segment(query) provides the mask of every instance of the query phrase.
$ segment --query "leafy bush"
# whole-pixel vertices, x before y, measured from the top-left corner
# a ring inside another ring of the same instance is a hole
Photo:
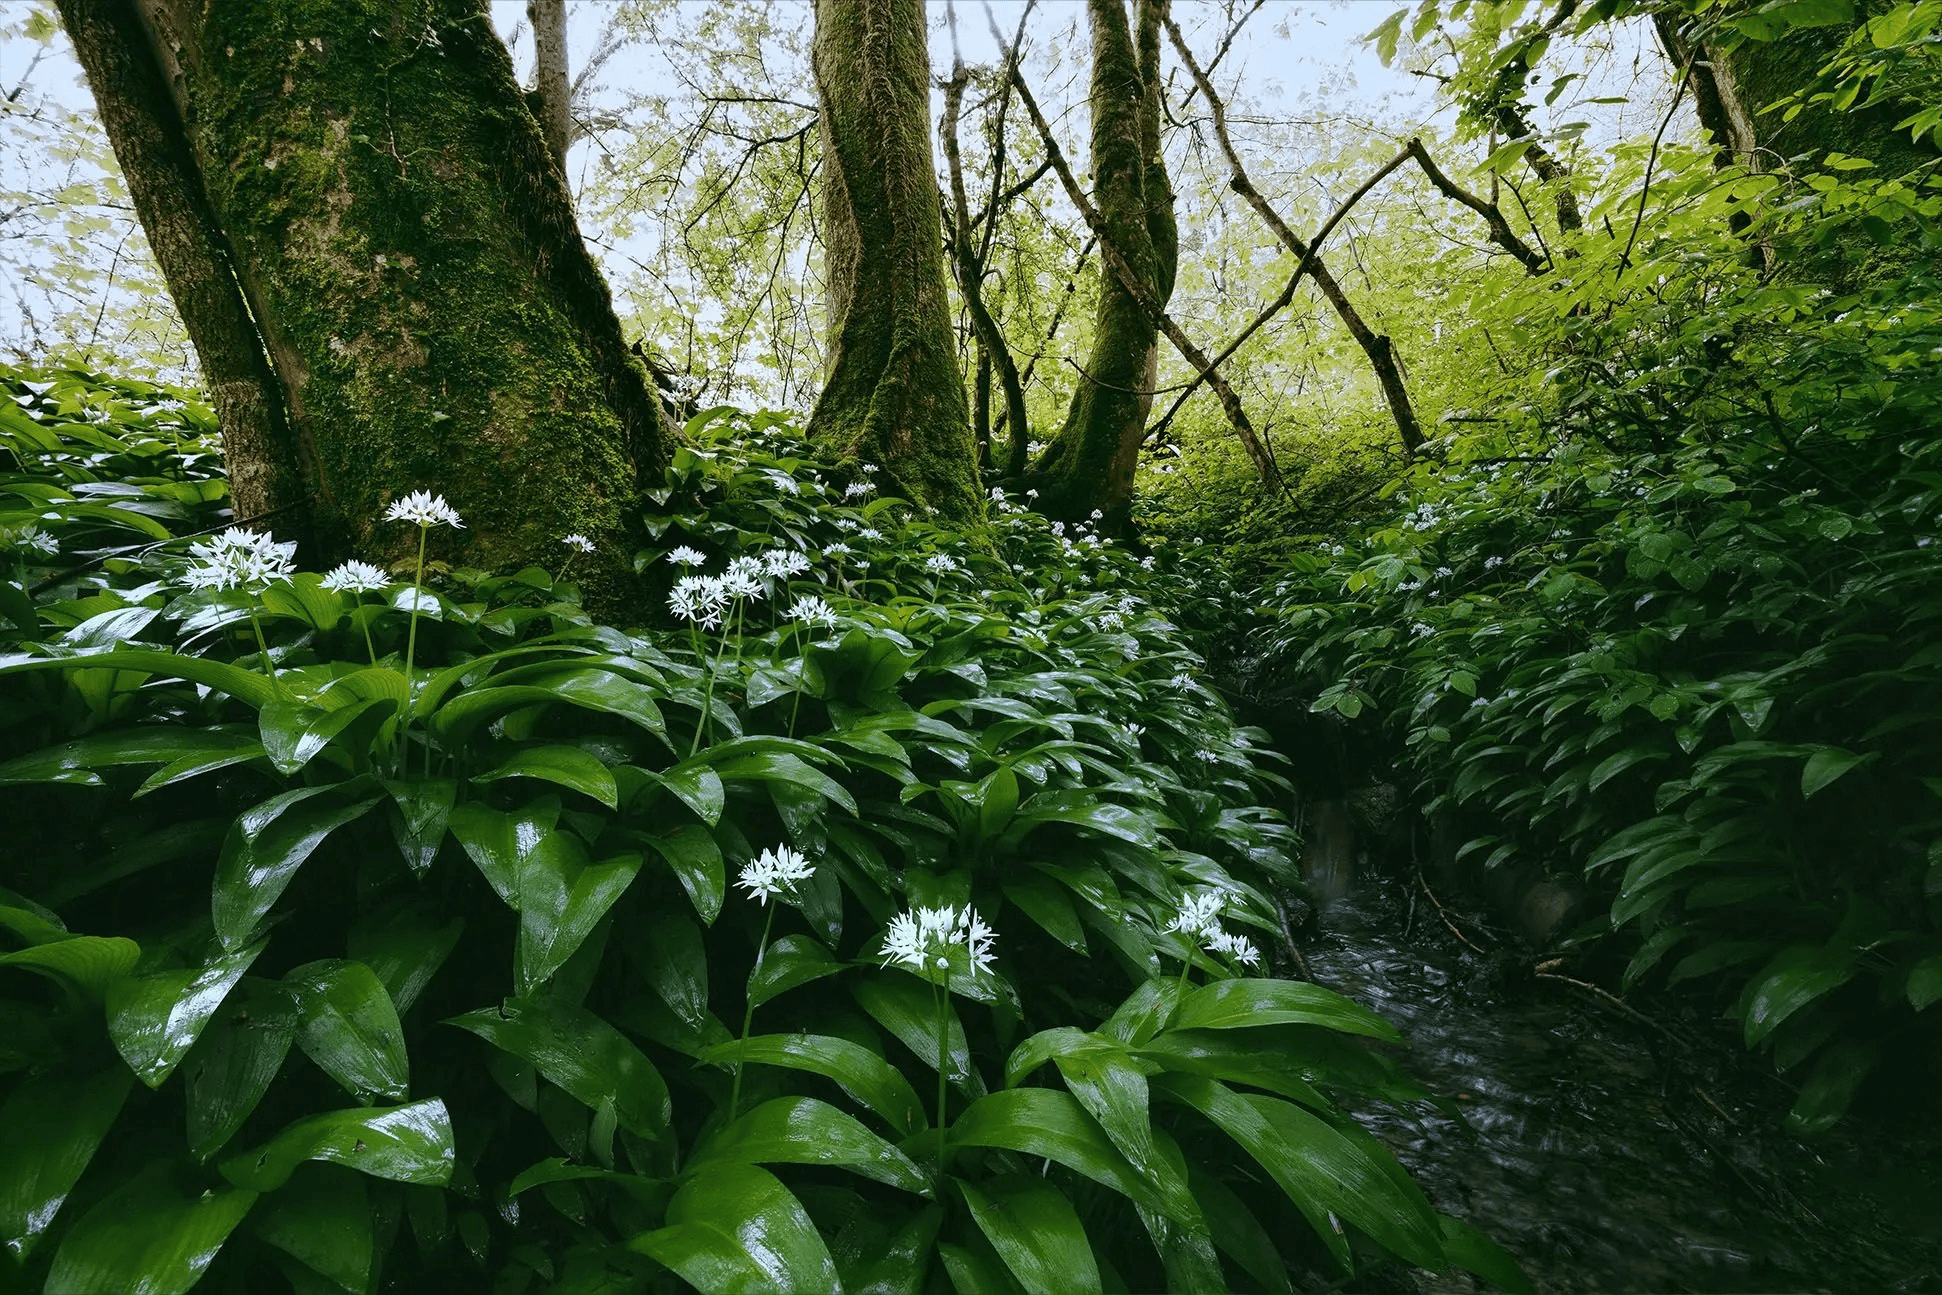
[[[1256,975],[1292,845],[1258,733],[1235,727],[1166,611],[1196,577],[1006,507],[990,536],[946,532],[871,494],[866,465],[822,466],[780,421],[717,410],[695,421],[658,494],[638,568],[668,590],[668,609],[636,633],[591,622],[562,568],[435,579],[443,501],[407,498],[392,513],[425,542],[410,572],[302,573],[269,538],[230,534],[57,579],[11,593],[19,652],[0,660],[0,807],[23,831],[0,879],[0,1215],[10,1287],[370,1290],[490,1274],[495,1290],[796,1289],[1290,1289],[1293,1274],[1395,1260],[1520,1280],[1503,1255],[1464,1224],[1437,1215],[1384,1149],[1337,1110],[1333,1097],[1422,1099],[1367,1040],[1396,1041],[1388,1024],[1323,988]],[[101,479],[146,442],[148,414],[129,412],[101,446],[42,395],[8,423],[16,492],[86,461]],[[179,410],[177,448],[155,480],[188,480],[201,414]],[[50,524],[69,558],[110,518],[79,510]],[[152,516],[148,485],[105,506]]]
[[[1942,996],[1942,686],[1941,456],[1933,431],[1941,408],[1942,294],[1926,270],[1844,296],[1756,272],[1722,221],[1663,225],[1627,255],[1591,241],[1568,286],[1532,285],[1510,305],[1535,333],[1550,326],[1557,360],[1541,402],[1501,410],[1497,431],[1447,440],[1448,461],[1420,465],[1398,486],[1389,518],[1296,555],[1266,599],[1278,621],[1261,646],[1318,710],[1385,729],[1432,813],[1448,813],[1486,869],[1520,856],[1587,878],[1609,901],[1609,924],[1587,934],[1620,954],[1628,987],[1651,977],[1700,988],[1801,1087],[1790,1121],[1804,1131],[1832,1124],[1879,1061],[1934,1062],[1932,1005]],[[1893,216],[1905,238],[1935,239],[1936,189],[1821,175],[1750,236],[1801,249]],[[1715,204],[1738,183],[1689,166],[1654,201]]]

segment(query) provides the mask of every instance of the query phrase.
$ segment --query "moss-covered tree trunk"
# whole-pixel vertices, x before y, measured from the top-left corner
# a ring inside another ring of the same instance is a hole
[[[561,535],[577,531],[601,542],[609,564],[581,563],[583,574],[622,569],[621,534],[639,470],[655,466],[664,450],[660,410],[644,368],[628,352],[605,285],[574,225],[568,197],[481,0],[220,0],[139,0],[149,58],[171,88],[182,132],[282,393],[323,557],[400,555],[412,536],[378,520],[386,502],[419,487],[443,493],[466,518],[468,530],[445,536],[444,559],[492,567],[561,557]],[[108,122],[123,165],[143,166],[144,143]]]
[[[1161,308],[1169,301],[1176,273],[1178,240],[1173,194],[1160,151],[1160,87],[1159,42],[1166,0],[1137,0],[1138,20],[1130,25],[1124,0],[1089,0],[1093,63],[1090,92],[1093,199],[1109,238]],[[1122,518],[1130,506],[1139,449],[1152,403],[1158,356],[1157,322],[1116,277],[1102,272],[1092,348],[1080,376],[1064,424],[1032,471],[1041,509],[1056,517],[1079,518],[1098,508],[1114,519]]]
[[[954,521],[975,520],[984,514],[971,428],[946,295],[940,203],[928,129],[929,75],[923,0],[817,0],[812,54],[824,150],[824,217],[831,343],[827,381],[811,417],[810,434],[885,471],[886,486]]]

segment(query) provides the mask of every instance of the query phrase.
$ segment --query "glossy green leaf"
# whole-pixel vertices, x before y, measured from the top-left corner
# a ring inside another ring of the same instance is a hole
[[[218,1190],[187,1194],[170,1181],[167,1169],[159,1167],[123,1185],[92,1208],[64,1238],[47,1276],[45,1291],[62,1295],[180,1295],[194,1286],[258,1197],[252,1190]]]
[[[525,1000],[510,998],[497,1008],[481,1009],[447,1021],[481,1037],[498,1048],[532,1064],[547,1079],[591,1109],[604,1100],[613,1100],[620,1126],[647,1140],[661,1137],[673,1115],[666,1082],[645,1055],[615,1028],[588,1010],[549,999]]]
[[[1030,873],[1006,881],[1002,887],[1006,898],[1061,943],[1081,954],[1088,952],[1084,930],[1067,888],[1042,874]]]
[[[705,1050],[699,1059],[714,1064],[767,1064],[814,1073],[829,1078],[887,1122],[892,1129],[907,1134],[926,1126],[926,1109],[910,1081],[874,1051],[848,1039],[812,1034],[778,1034],[725,1043]]]
[[[1401,1036],[1390,1023],[1338,993],[1307,982],[1266,979],[1233,979],[1217,981],[1190,991],[1170,1024],[1173,1029],[1225,1029],[1293,1023],[1314,1024],[1387,1042],[1401,1042]]]
[[[226,949],[235,949],[246,943],[306,860],[331,832],[363,815],[377,800],[377,795],[363,791],[363,782],[292,789],[242,812],[230,830],[219,861],[211,902],[217,937]]]
[[[1804,798],[1812,797],[1855,767],[1867,761],[1870,757],[1838,748],[1828,747],[1814,752],[1805,763],[1801,776],[1801,791]]]
[[[505,1190],[509,1200],[533,1188],[559,1183],[581,1181],[599,1181],[615,1184],[641,1196],[651,1194],[662,1185],[660,1180],[589,1165],[575,1165],[562,1158],[549,1158],[530,1166],[515,1177]]]
[[[726,890],[725,868],[720,847],[709,829],[689,822],[665,833],[639,835],[634,839],[654,849],[669,866],[687,894],[696,913],[706,925],[712,925],[720,913]]]
[[[1208,1225],[1214,1243],[1239,1264],[1261,1289],[1273,1295],[1292,1295],[1293,1288],[1286,1265],[1275,1239],[1261,1223],[1244,1200],[1218,1178],[1203,1172],[1190,1172],[1190,1187]]]
[[[938,1010],[931,985],[907,976],[855,978],[850,988],[859,1005],[931,1069],[940,1069]],[[952,1083],[972,1096],[980,1096],[986,1091],[983,1079],[973,1067],[966,1035],[953,1003],[944,1001],[945,1029],[947,1044],[943,1067]]]
[[[691,1027],[699,1027],[708,1016],[708,961],[699,930],[691,916],[677,907],[664,906],[647,916],[647,937],[635,950],[651,987],[682,1022]]]
[[[1911,1006],[1919,1012],[1942,998],[1942,954],[1936,954],[1920,960],[1909,971],[1906,982],[1906,995]]]
[[[312,1160],[336,1162],[370,1175],[404,1182],[442,1186],[449,1181],[456,1161],[450,1119],[443,1101],[435,1098],[397,1107],[342,1110],[308,1117],[290,1124],[261,1148],[226,1159],[221,1166],[222,1175],[234,1185],[256,1191],[273,1191],[285,1184],[299,1165]]]
[[[539,779],[580,792],[612,809],[618,807],[617,787],[612,771],[596,757],[577,747],[559,744],[521,749],[493,770],[473,776],[473,781],[482,783],[517,776]]]
[[[92,1000],[100,1000],[112,986],[128,975],[139,959],[142,950],[134,941],[121,937],[78,936],[49,943],[40,944],[0,955],[0,967],[15,967],[71,984]]]
[[[336,738],[362,718],[369,717],[374,722],[399,705],[394,699],[369,699],[331,710],[280,698],[264,705],[259,713],[260,744],[278,772],[287,776],[297,773]],[[360,758],[364,753],[356,750],[353,755]]]
[[[1796,1012],[1852,979],[1857,971],[1853,949],[1795,944],[1781,951],[1749,981],[1741,1000],[1741,1014],[1746,1045],[1752,1047],[1767,1039],[1777,1027]]]
[[[187,1134],[191,1150],[198,1159],[206,1160],[224,1147],[258,1105],[285,1062],[296,1035],[296,1008],[285,985],[245,977],[227,1001],[227,1010],[218,1013],[200,1035],[181,1067],[186,1083]]]
[[[1029,1295],[1071,1295],[1102,1290],[1100,1271],[1082,1225],[1070,1201],[1048,1182],[1022,1175],[1009,1175],[976,1185],[963,1180],[954,1180],[976,1223]]]
[[[1176,1203],[1163,1199],[1109,1139],[1084,1106],[1068,1092],[1044,1088],[1020,1088],[997,1091],[972,1102],[950,1126],[948,1138],[951,1145],[993,1147],[1017,1152],[1031,1158],[1052,1160],[1141,1204],[1165,1213],[1174,1210]],[[1175,1220],[1190,1225],[1197,1221],[1189,1214]]]
[[[63,658],[0,657],[0,674],[56,669],[67,670],[99,669],[137,672],[176,678],[203,685],[259,708],[277,697],[275,686],[260,673],[205,657],[181,655],[158,649],[122,648],[110,651]]]
[[[1078,1099],[1132,1166],[1144,1168],[1150,1176],[1160,1172],[1162,1163],[1155,1149],[1149,1111],[1150,1099],[1146,1077],[1125,1051],[1106,1041],[1094,1039],[1088,1046],[1054,1053],[1053,1060],[1070,1093]],[[1185,1182],[1171,1185],[1184,1197]]]
[[[459,695],[431,713],[428,726],[442,745],[462,746],[479,727],[514,710],[529,706],[563,703],[624,718],[657,735],[665,735],[665,722],[649,687],[611,671],[588,666],[561,666],[556,676],[542,685],[531,683],[475,688]],[[416,713],[426,714],[427,702],[421,697]]]
[[[1019,808],[1005,834],[1006,841],[1016,843],[1036,827],[1050,823],[1069,824],[1127,841],[1142,848],[1155,849],[1160,846],[1160,830],[1174,825],[1154,811],[1135,809],[1105,801],[1085,801],[1077,804],[1061,803],[1058,797],[1042,795],[1034,797]]]
[[[354,1096],[366,1102],[378,1097],[401,1102],[408,1094],[409,1074],[402,1025],[389,993],[374,971],[359,961],[326,960],[306,964],[289,972],[283,980],[293,994],[297,1012],[297,1042],[307,1056]]]
[[[387,815],[393,837],[410,869],[420,876],[429,870],[447,833],[457,791],[456,779],[449,778],[420,778],[409,780],[380,779],[380,783],[390,797]]]
[[[1437,1221],[1441,1231],[1444,1251],[1451,1265],[1480,1277],[1511,1295],[1530,1295],[1534,1288],[1513,1257],[1483,1232],[1463,1221],[1440,1214]]]
[[[707,762],[707,752],[681,762],[660,773],[650,773],[649,777],[674,793],[708,826],[713,827],[719,820],[725,805],[725,790],[721,777]]]
[[[933,1205],[921,1210],[892,1234],[878,1238],[865,1251],[846,1262],[842,1253],[837,1256],[843,1279],[843,1289],[850,1295],[921,1295],[925,1278],[930,1269],[929,1259],[944,1218],[943,1210]]]
[[[60,1068],[17,1081],[0,1110],[0,1246],[23,1259],[33,1250],[115,1122],[133,1080],[120,1068],[103,1067],[77,1071]]]
[[[268,944],[262,942],[227,954],[199,968],[161,971],[119,980],[108,991],[106,1002],[109,1034],[116,1047],[138,1077],[150,1088],[159,1087],[182,1059],[238,981]]]
[[[835,1265],[817,1229],[795,1197],[769,1172],[753,1165],[718,1165],[699,1175],[683,1187],[669,1202],[666,1227],[634,1237],[627,1246],[659,1261],[700,1291],[714,1293],[835,1291],[841,1288]]]
[[[1434,1214],[1420,1192],[1373,1140],[1358,1139],[1297,1105],[1272,1097],[1236,1093],[1216,1081],[1171,1073],[1154,1079],[1152,1085],[1202,1112],[1246,1150],[1266,1170],[1308,1220],[1320,1239],[1345,1266],[1349,1260],[1347,1241],[1328,1220],[1330,1212],[1356,1225],[1381,1245],[1419,1268],[1440,1269],[1443,1265],[1441,1233]]]
[[[373,1217],[365,1176],[332,1165],[316,1165],[297,1170],[289,1183],[260,1202],[249,1221],[252,1234],[285,1253],[328,1282],[333,1289],[353,1295],[363,1295],[369,1289],[374,1251]]]
[[[716,1133],[694,1153],[688,1167],[691,1173],[705,1173],[710,1165],[733,1163],[795,1163],[833,1165],[847,1168],[863,1176],[921,1195],[930,1194],[930,1176],[893,1145],[838,1108],[813,1098],[787,1095],[764,1103]]]
[[[764,952],[761,964],[751,971],[748,986],[748,1002],[755,1007],[790,989],[846,970],[848,965],[836,959],[821,942],[811,936],[798,934],[783,937],[772,942]]]
[[[745,780],[780,782],[812,791],[841,806],[853,815],[858,812],[856,802],[848,790],[830,776],[795,754],[778,751],[756,751],[714,762],[715,772],[726,782]]]
[[[1159,1034],[1135,1051],[1139,1057],[1174,1072],[1197,1075],[1264,1089],[1319,1110],[1332,1109],[1332,1103],[1311,1084],[1303,1070],[1310,1070],[1283,1049],[1262,1045],[1258,1040],[1218,1032],[1170,1030]]]
[[[0,785],[46,782],[73,782],[100,783],[100,778],[84,777],[96,769],[133,764],[155,763],[166,764],[200,757],[262,754],[261,744],[247,731],[237,728],[197,729],[158,725],[100,733],[0,763]]]

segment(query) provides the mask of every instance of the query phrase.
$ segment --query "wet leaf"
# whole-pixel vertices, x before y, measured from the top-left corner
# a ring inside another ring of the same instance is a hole
[[[797,934],[783,937],[772,942],[764,952],[760,966],[751,971],[748,988],[748,1003],[758,1006],[790,989],[846,970],[848,965],[836,959],[821,942],[810,936]]]
[[[449,1182],[455,1161],[450,1119],[443,1101],[435,1098],[397,1107],[342,1110],[308,1117],[292,1123],[262,1147],[227,1159],[220,1167],[225,1180],[253,1191],[273,1191],[285,1184],[298,1166],[310,1160],[334,1161],[373,1176],[406,1182],[441,1186]]]
[[[580,792],[612,809],[618,807],[617,788],[613,772],[596,757],[576,747],[559,744],[521,749],[492,771],[474,775],[473,781],[482,783],[517,776],[539,779]]]
[[[45,1291],[72,1295],[181,1295],[196,1283],[257,1199],[256,1191],[216,1190],[188,1196],[170,1182],[167,1168],[157,1167],[119,1188],[90,1210],[64,1238],[47,1277]]]
[[[0,1246],[22,1258],[30,1254],[116,1120],[133,1080],[125,1070],[107,1067],[83,1071],[53,1070],[18,1081],[0,1110]]]
[[[655,850],[669,866],[688,895],[692,905],[704,924],[712,925],[719,914],[725,895],[726,881],[722,852],[711,831],[691,822],[664,834],[641,834],[634,839]]]
[[[121,937],[77,936],[0,955],[0,967],[15,967],[72,984],[91,1000],[100,1001],[109,988],[126,977],[138,962],[142,950],[134,941]]]
[[[874,1051],[848,1039],[809,1034],[777,1034],[727,1042],[702,1051],[699,1060],[715,1064],[767,1064],[819,1074],[836,1082],[851,1096],[868,1107],[895,1130],[906,1134],[926,1126],[925,1109],[910,1081]]]
[[[228,950],[246,943],[302,865],[330,833],[365,813],[377,800],[376,794],[359,794],[366,784],[361,782],[294,789],[270,798],[240,815],[228,834],[218,866],[211,902],[217,937]]]
[[[962,1180],[953,1180],[978,1225],[1023,1288],[1032,1295],[1069,1295],[1076,1292],[1097,1292],[1103,1290],[1098,1265],[1072,1202],[1048,1182],[1018,1174],[987,1181],[982,1187]]]
[[[613,1100],[620,1126],[649,1141],[661,1137],[672,1117],[671,1097],[660,1074],[642,1052],[615,1028],[588,1010],[549,999],[527,1000],[511,998],[497,1008],[481,1009],[447,1021],[532,1064],[540,1074],[591,1109],[604,1100]]]
[[[402,1027],[395,1006],[377,974],[361,962],[326,959],[294,969],[283,978],[294,996],[297,1012],[297,1043],[309,1058],[359,1100],[378,1097],[401,1102],[408,1093],[409,1072]]]
[[[1857,970],[1852,949],[1795,944],[1781,951],[1748,983],[1740,1004],[1745,1041],[1750,1048],[1767,1039],[1779,1025],[1801,1009],[1852,979]]]
[[[766,1102],[716,1133],[695,1154],[689,1164],[690,1172],[705,1172],[706,1166],[724,1163],[794,1163],[834,1165],[923,1196],[930,1193],[930,1178],[901,1151],[838,1108],[813,1098],[789,1095]]]
[[[199,968],[155,972],[118,981],[109,990],[106,1001],[109,1034],[119,1052],[142,1081],[150,1088],[159,1087],[182,1059],[238,981],[267,945],[265,941],[222,956]]]
[[[673,1196],[667,1211],[668,1226],[634,1237],[627,1247],[650,1256],[702,1291],[836,1291],[841,1286],[835,1265],[817,1229],[795,1197],[771,1173],[752,1165],[719,1165],[700,1174]]]
[[[191,1149],[198,1159],[206,1160],[222,1148],[254,1110],[282,1067],[296,1036],[295,1008],[284,985],[245,977],[228,1001],[228,1009],[217,1014],[200,1036],[182,1066],[186,1081],[187,1133]]]
[[[265,1199],[254,1212],[249,1228],[253,1234],[297,1260],[337,1289],[353,1295],[362,1295],[368,1289],[374,1250],[373,1219],[364,1176],[334,1166],[318,1165],[299,1170],[288,1184]]]
[[[1217,981],[1190,991],[1170,1025],[1174,1029],[1226,1029],[1291,1023],[1314,1024],[1387,1042],[1401,1042],[1401,1035],[1385,1020],[1341,995],[1311,983],[1268,979],[1233,979]]]

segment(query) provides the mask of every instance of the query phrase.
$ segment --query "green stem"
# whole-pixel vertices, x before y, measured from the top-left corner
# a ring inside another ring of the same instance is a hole
[[[937,1008],[938,1048],[938,1077],[936,1118],[937,1142],[937,1180],[940,1197],[945,1173],[946,1140],[945,1123],[948,1066],[950,1059],[947,1009],[949,972],[947,967],[945,974],[945,985],[941,988],[933,981],[933,993]]]
[[[372,666],[376,666],[376,658],[374,645],[370,632],[368,619],[360,618],[360,624],[367,647],[367,652]]]
[[[1177,1016],[1183,1008],[1185,995],[1187,991],[1188,979],[1194,948],[1194,942],[1189,935],[1188,940],[1188,951],[1183,960],[1181,971],[1177,984],[1175,999],[1175,1015]]]
[[[249,616],[257,643],[265,675],[280,694],[281,688],[269,656],[266,642],[255,605],[252,600],[249,612]]]
[[[414,594],[409,622],[407,653],[405,668],[407,683],[407,709],[414,699],[413,674],[415,659],[415,646],[420,600],[423,596],[422,579],[428,526],[421,524],[416,567],[413,584]]]
[[[753,997],[753,982],[762,970],[774,914],[774,907],[765,904],[766,912],[765,921],[756,959],[750,975],[750,991],[747,997],[740,1039],[745,1044],[749,1036],[755,1004]],[[739,1112],[739,1096],[741,1089],[743,1063],[739,1056],[735,1064],[728,1121],[733,1122]]]

